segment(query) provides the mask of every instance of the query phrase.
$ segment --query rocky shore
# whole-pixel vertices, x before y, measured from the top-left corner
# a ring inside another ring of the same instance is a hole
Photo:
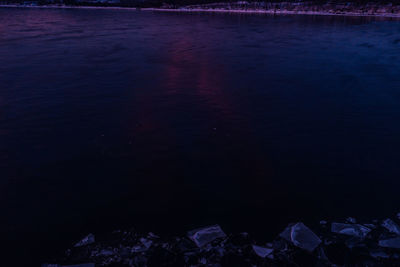
[[[41,267],[67,267],[122,266],[148,267],[177,266],[199,267],[204,266],[214,267],[255,266],[400,266],[400,218],[386,219],[381,221],[375,220],[368,222],[358,222],[353,217],[341,222],[331,222],[321,221],[316,229],[311,229],[301,222],[289,224],[275,239],[264,243],[256,243],[248,233],[227,234],[217,225],[210,226],[189,231],[186,236],[170,238],[163,238],[153,233],[143,234],[138,233],[133,230],[125,231],[115,231],[111,233],[97,236],[90,234],[68,249],[63,256],[57,257]]]

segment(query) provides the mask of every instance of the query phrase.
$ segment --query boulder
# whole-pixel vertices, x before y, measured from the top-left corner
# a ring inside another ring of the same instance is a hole
[[[255,253],[259,256],[263,258],[265,258],[267,257],[272,259],[273,258],[273,254],[272,254],[274,250],[270,248],[261,247],[261,246],[254,245],[252,246]]]
[[[307,251],[312,252],[321,242],[320,238],[306,226],[302,223],[300,222],[288,227],[279,235],[283,238],[290,242],[294,245]]]
[[[395,238],[380,240],[378,244],[382,247],[393,248],[400,249],[400,237],[397,237]]]
[[[382,227],[386,228],[389,231],[398,235],[400,235],[400,226],[390,219],[387,219],[382,222]]]
[[[198,247],[201,247],[219,238],[225,238],[226,234],[224,233],[219,225],[214,225],[212,226],[206,227],[189,231],[187,235]]]
[[[332,223],[331,227],[331,231],[335,233],[347,235],[364,239],[371,230],[367,227],[357,224],[334,223]]]
[[[95,242],[95,236],[93,234],[89,234],[73,246],[75,247],[79,247],[84,246],[91,244]]]

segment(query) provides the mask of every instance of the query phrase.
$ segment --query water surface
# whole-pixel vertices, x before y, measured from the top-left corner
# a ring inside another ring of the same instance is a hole
[[[319,16],[278,16],[227,14],[187,14],[140,12],[131,10],[55,9],[22,9],[2,8],[0,12],[0,178],[1,237],[19,261],[41,262],[55,251],[61,250],[89,232],[101,232],[133,226],[142,231],[151,231],[162,234],[181,234],[194,227],[218,223],[227,231],[247,231],[265,240],[274,237],[289,222],[301,220],[310,225],[323,219],[353,216],[360,218],[382,218],[399,211],[400,91],[400,22],[386,19]]]

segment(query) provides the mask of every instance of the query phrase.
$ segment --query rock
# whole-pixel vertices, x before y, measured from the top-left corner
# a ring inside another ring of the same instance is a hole
[[[42,267],[95,267],[95,264],[93,263],[87,263],[83,264],[69,265],[50,264],[42,264]]]
[[[347,223],[350,223],[355,224],[356,223],[356,219],[352,217],[348,217],[346,220]]]
[[[159,239],[160,237],[155,234],[151,232],[149,232],[147,237],[150,239]]]
[[[281,251],[287,251],[288,247],[288,243],[281,239],[277,239],[279,240],[274,240],[273,245],[274,250]],[[280,237],[284,238],[283,237],[283,236]],[[283,234],[282,232],[281,236],[282,234]]]
[[[396,237],[396,238],[387,239],[383,240],[380,240],[378,244],[382,247],[392,248],[396,248],[400,249],[400,237]]]
[[[327,221],[323,220],[321,220],[320,223],[322,225],[326,225],[327,223]]]
[[[128,258],[131,254],[131,248],[129,247],[121,247],[119,253],[120,256],[124,258]]]
[[[85,246],[91,244],[95,242],[95,236],[92,234],[87,235],[85,238],[84,238],[74,245],[74,247],[78,247]]]
[[[148,250],[150,248],[153,242],[154,241],[149,240],[145,238],[141,238],[140,241]]]
[[[75,264],[81,262],[96,262],[96,266],[124,266],[147,267],[188,266],[198,267],[203,266],[211,267],[234,266],[315,266],[319,267],[328,266],[400,266],[400,225],[389,219],[372,224],[332,223],[321,220],[320,237],[301,222],[291,224],[271,243],[260,246],[255,245],[255,241],[246,233],[226,235],[218,225],[201,228],[188,232],[188,237],[171,237],[164,239],[150,233],[142,234],[130,231],[126,232],[117,231],[109,235],[96,236],[96,243],[92,245],[95,241],[94,235],[90,234],[75,245],[76,248],[69,249],[59,261],[65,264]],[[45,264],[41,267],[95,267],[93,263],[76,265]]]
[[[140,255],[136,256],[133,260],[133,265],[138,267],[146,267],[147,265],[147,258],[145,256]]]
[[[376,229],[377,228],[376,225],[372,224],[363,224],[363,226],[364,226],[371,229]]]
[[[102,249],[98,254],[97,256],[109,257],[115,254],[114,253],[112,250],[108,249]]]
[[[382,222],[382,227],[386,228],[389,231],[398,235],[400,235],[400,226],[390,219],[387,219]]]
[[[328,257],[327,257],[325,252],[323,248],[321,247],[320,246],[317,250],[317,252],[318,258],[325,261],[329,261]]]
[[[60,267],[95,267],[95,264],[93,263],[87,263],[83,264],[69,265],[64,265]]]
[[[193,230],[188,232],[188,237],[199,247],[201,247],[219,238],[224,238],[227,236],[226,235],[222,230],[219,225],[213,225],[215,226],[211,226]]]
[[[345,266],[346,261],[347,263],[348,258],[352,251],[344,244],[341,242],[337,242],[339,243],[333,243],[329,245],[324,246],[324,251],[326,255],[332,263],[337,265],[338,266]]]
[[[216,247],[215,250],[218,255],[222,257],[225,253],[225,249],[222,247]]]
[[[336,223],[332,223],[331,230],[331,231],[335,233],[347,235],[362,238],[360,239],[366,238],[367,234],[372,230],[364,226],[357,224],[352,224]]]
[[[348,239],[344,242],[347,247],[351,249],[355,248],[356,247],[362,247],[366,245],[362,242],[363,240],[358,237],[352,237]]]
[[[243,232],[239,234],[245,238],[248,238],[249,234],[247,232]]]
[[[380,250],[373,250],[369,252],[371,257],[378,259],[378,258],[382,258],[386,259],[390,257],[390,255],[384,251]]]
[[[135,245],[137,246],[133,246],[131,250],[132,253],[139,253],[144,252],[148,250],[145,246],[141,245]]]
[[[195,249],[197,249],[196,245],[190,240],[186,238],[182,238],[184,239],[178,241],[175,245],[178,250],[178,251],[182,252],[193,251]]]
[[[312,252],[321,242],[321,241],[318,236],[314,233],[307,227],[302,223],[300,222],[288,227],[282,232],[280,236],[290,242],[294,245],[303,249],[307,251]]]
[[[265,258],[267,257],[272,259],[273,258],[273,254],[272,254],[274,250],[269,248],[262,247],[255,245],[252,246],[255,253],[259,256],[263,258]]]

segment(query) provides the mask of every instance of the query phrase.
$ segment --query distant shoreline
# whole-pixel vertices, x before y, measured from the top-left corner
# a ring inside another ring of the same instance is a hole
[[[363,13],[360,8],[359,12],[354,11],[350,12],[342,11],[344,12],[326,11],[318,11],[303,9],[305,10],[288,10],[266,9],[254,9],[250,8],[240,9],[236,8],[232,9],[226,8],[213,8],[206,5],[203,7],[195,7],[189,6],[177,8],[149,8],[129,7],[107,6],[80,6],[58,5],[50,5],[34,6],[11,4],[3,5],[5,4],[0,4],[0,8],[27,8],[50,9],[108,9],[127,10],[161,12],[168,12],[201,13],[225,13],[248,14],[256,14],[279,15],[307,15],[330,16],[338,16],[361,17],[370,17],[393,18],[400,18],[400,13]]]
[[[238,9],[221,9],[191,8],[168,9],[164,8],[144,8],[140,10],[148,11],[171,12],[192,12],[223,13],[228,13],[251,14],[258,14],[281,15],[311,15],[334,16],[342,16],[365,17],[379,17],[396,18],[400,18],[400,14],[383,13],[381,14],[366,14],[354,12],[337,13],[314,11],[305,11],[273,10],[258,10],[246,9],[242,10]]]
[[[57,5],[45,5],[37,6],[17,5],[1,5],[0,3],[0,8],[26,8],[45,9],[109,9],[128,10],[136,10],[139,8],[129,7],[121,7],[101,6],[77,6]]]

